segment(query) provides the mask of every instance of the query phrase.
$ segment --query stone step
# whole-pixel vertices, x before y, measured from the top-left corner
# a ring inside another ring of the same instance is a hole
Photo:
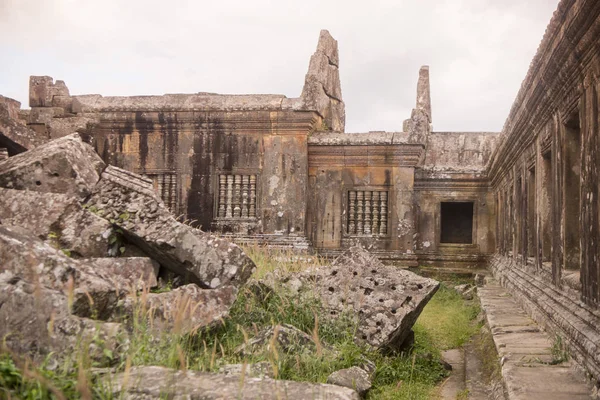
[[[527,315],[519,306],[510,294],[493,279],[488,279],[486,285],[478,290],[478,294],[490,328],[496,348],[501,359],[501,372],[507,390],[508,400],[589,400],[591,396],[591,389],[587,386],[585,377],[568,360],[554,365],[552,350],[553,341],[549,335],[541,330]]]

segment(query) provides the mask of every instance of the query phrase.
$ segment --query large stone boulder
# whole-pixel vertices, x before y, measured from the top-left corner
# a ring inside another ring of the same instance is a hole
[[[101,319],[107,318],[113,314],[118,302],[117,289],[108,281],[99,276],[91,265],[68,257],[61,251],[54,248],[20,229],[0,226],[0,274],[5,282],[14,282],[25,281],[37,286],[55,290],[65,294],[69,299],[69,307],[73,314],[83,317],[95,317]]]
[[[0,162],[0,187],[22,190],[26,189],[46,193],[61,193],[72,197],[83,198],[89,195],[99,179],[99,176],[105,165],[101,159],[89,145],[83,142],[78,134],[72,134],[4,160]]]
[[[99,360],[105,358],[104,348],[115,356],[122,343],[119,338],[126,339],[127,335],[120,324],[103,322],[80,317],[98,316],[117,304],[113,288],[80,263],[67,257],[38,239],[18,231],[14,228],[0,227],[0,305],[0,336],[11,351],[23,355],[27,355],[38,361],[44,360],[50,353],[54,353],[59,357],[70,354],[80,345],[84,345],[92,359]]]
[[[216,288],[228,285],[239,286],[247,281],[255,269],[255,265],[237,245],[205,233],[177,221],[154,191],[150,181],[138,175],[109,165],[104,171],[89,200],[86,205],[120,228],[128,240],[136,245],[166,268],[186,278],[188,282],[195,283],[204,288]]]
[[[155,332],[184,334],[193,333],[204,328],[214,326],[221,323],[229,314],[230,309],[237,297],[238,289],[230,285],[214,289],[202,289],[194,284],[188,284],[168,292],[143,294],[135,297],[128,297],[124,302],[123,307],[120,311],[121,315],[134,316],[144,316]]]
[[[110,223],[81,206],[79,200],[64,194],[48,193],[43,193],[27,190],[17,190],[0,188],[0,221],[3,225],[20,227],[35,234],[38,238],[50,241],[58,247],[69,251],[73,256],[84,257],[106,257],[111,246],[110,239],[115,233]]]
[[[328,267],[322,267],[300,274],[300,278],[305,282],[309,282],[332,317],[348,312],[358,317],[357,339],[381,350],[398,350],[410,333],[413,326],[424,307],[440,286],[434,279],[425,278],[403,269],[386,265],[362,247],[357,246],[351,248],[340,256]]]
[[[350,388],[357,391],[360,396],[363,398],[372,387],[371,379],[368,372],[361,368],[355,366],[352,367],[336,371],[329,375],[327,379],[327,383]]]
[[[173,400],[195,399],[212,400],[238,399],[243,400],[277,400],[281,399],[292,400],[358,400],[359,396],[354,390],[344,387],[326,384],[277,380],[263,378],[241,377],[237,375],[229,375],[192,371],[179,371],[157,366],[134,367],[128,372],[104,378],[105,386],[114,397],[126,400],[133,400],[167,398]]]

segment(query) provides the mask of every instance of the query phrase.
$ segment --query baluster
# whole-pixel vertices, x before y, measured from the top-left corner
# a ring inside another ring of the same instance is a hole
[[[357,191],[357,234],[363,234],[364,210],[363,208],[364,204],[364,192],[362,191]]]
[[[349,198],[349,205],[348,210],[349,208],[348,221],[348,233],[351,234],[355,234],[356,232],[355,217],[356,195],[356,191],[350,191],[348,192]]]
[[[367,234],[371,234],[372,230],[371,208],[371,204],[372,192],[370,191],[366,191],[364,196],[365,198],[365,206],[364,211],[365,215],[364,226],[364,233]]]
[[[221,217],[225,217],[226,215],[226,186],[227,184],[226,179],[226,175],[220,175],[219,178],[219,193],[218,216]]]
[[[249,186],[249,176],[247,175],[243,175],[242,178],[242,206],[241,217],[243,218],[247,218],[248,216],[248,206],[249,196],[248,192]]]
[[[237,218],[241,216],[241,175],[235,175],[234,178],[234,191],[233,214],[233,218]]]
[[[380,210],[381,208],[380,217],[380,227],[379,232],[382,236],[387,234],[388,208],[388,194],[385,190],[380,193]]]
[[[250,188],[249,186],[250,198],[249,217],[252,218],[256,217],[256,175],[250,175]]]
[[[226,205],[226,217],[228,218],[232,218],[233,214],[232,201],[233,203],[233,187],[234,179],[233,175],[227,175],[227,184]]]
[[[375,190],[372,194],[372,209],[373,213],[372,222],[372,230],[373,234],[379,234],[380,224],[380,216],[379,218],[380,210],[380,192],[376,191]]]

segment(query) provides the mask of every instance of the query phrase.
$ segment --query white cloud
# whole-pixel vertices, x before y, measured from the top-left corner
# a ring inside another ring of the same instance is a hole
[[[73,94],[98,93],[106,95],[125,95],[207,91],[226,93],[281,93],[293,98],[300,94],[306,69],[321,28],[329,29],[340,45],[342,89],[347,108],[347,131],[399,130],[413,105],[419,65],[430,64],[431,70],[434,129],[439,130],[500,130],[556,4],[557,0],[501,0],[383,0],[361,1],[305,0],[301,1],[243,0],[208,1],[106,0],[0,0],[0,94],[16,98],[26,106],[28,75],[46,75],[65,80]]]

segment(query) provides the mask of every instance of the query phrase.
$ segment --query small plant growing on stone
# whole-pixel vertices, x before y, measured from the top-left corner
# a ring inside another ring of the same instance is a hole
[[[569,356],[568,349],[561,336],[557,334],[555,335],[553,343],[551,348],[552,360],[549,364],[554,365],[560,364],[569,360]]]

